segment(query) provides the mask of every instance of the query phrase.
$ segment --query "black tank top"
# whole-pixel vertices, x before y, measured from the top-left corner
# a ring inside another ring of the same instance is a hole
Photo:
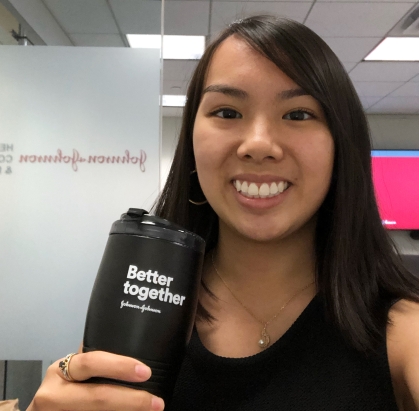
[[[203,346],[196,331],[193,332],[176,386],[174,396],[168,410],[173,411],[260,411],[270,410],[295,411],[398,411],[392,387],[385,340],[382,344],[379,354],[368,358],[348,345],[338,331],[326,322],[320,298],[316,296],[284,335],[268,349],[250,357],[242,358],[225,358],[214,355]]]

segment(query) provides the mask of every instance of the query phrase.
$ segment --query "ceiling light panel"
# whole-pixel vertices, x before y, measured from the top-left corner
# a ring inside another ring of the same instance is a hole
[[[186,95],[163,95],[162,102],[163,107],[181,107],[185,106],[186,100]]]
[[[201,58],[205,48],[205,36],[189,36],[165,35],[163,38],[163,59],[174,59],[197,60]],[[149,35],[127,34],[127,39],[131,48],[161,48],[161,35]]]
[[[387,37],[364,59],[368,61],[419,61],[419,37]]]

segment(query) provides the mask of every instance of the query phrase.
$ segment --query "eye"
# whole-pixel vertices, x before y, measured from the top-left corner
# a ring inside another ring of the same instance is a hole
[[[299,121],[307,120],[311,118],[315,117],[313,113],[307,110],[299,109],[300,110],[295,110],[285,115],[283,118],[290,120]]]
[[[233,119],[242,118],[241,114],[235,110],[225,108],[227,109],[220,109],[212,113],[211,114],[217,117],[225,119]]]

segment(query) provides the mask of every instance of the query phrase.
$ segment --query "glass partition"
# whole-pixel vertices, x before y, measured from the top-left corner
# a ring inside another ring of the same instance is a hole
[[[161,40],[157,46],[136,48],[130,47],[126,34],[156,35],[161,38],[163,3],[158,0],[124,1],[97,1],[51,0],[24,2],[2,0],[0,4],[0,172],[1,211],[0,216],[0,304],[2,337],[0,341],[0,391],[4,397],[20,395],[20,409],[26,409],[29,400],[24,393],[40,382],[41,375],[53,361],[77,350],[82,340],[85,317],[90,294],[112,223],[131,207],[149,209],[159,194],[160,185],[161,117]],[[23,382],[31,375],[32,381]]]

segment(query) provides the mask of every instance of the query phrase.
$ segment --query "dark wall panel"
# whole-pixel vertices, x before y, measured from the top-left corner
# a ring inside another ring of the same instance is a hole
[[[26,410],[40,385],[42,376],[42,361],[7,361],[7,371],[5,385],[6,383],[5,399],[19,399],[19,410]]]
[[[419,277],[419,255],[402,255],[402,258],[405,265],[407,269],[411,271],[411,272]]]
[[[5,361],[0,361],[0,400],[4,400],[4,386],[5,368]]]

